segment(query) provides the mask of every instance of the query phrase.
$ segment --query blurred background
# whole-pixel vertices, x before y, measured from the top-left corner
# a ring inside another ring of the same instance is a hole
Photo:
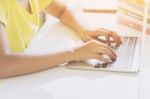
[[[105,13],[115,13],[117,16],[116,20],[117,22],[118,23],[131,28],[138,31],[142,31],[143,18],[144,14],[143,11],[144,13],[144,0],[66,0],[68,4],[69,3],[72,4],[76,4],[81,7],[84,8],[85,12],[91,13],[95,14],[94,13],[100,14]],[[150,15],[149,13],[148,18],[147,33],[150,34]],[[150,13],[150,8],[149,11]]]

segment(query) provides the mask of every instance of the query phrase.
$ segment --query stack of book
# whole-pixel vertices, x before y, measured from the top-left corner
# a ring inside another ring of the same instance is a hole
[[[144,0],[118,0],[119,6],[118,5],[117,18],[117,22],[121,24],[129,27],[139,31],[142,31],[143,25],[144,9]],[[149,33],[150,35],[150,7],[148,8],[149,12],[147,22],[148,20],[147,29],[147,33]]]

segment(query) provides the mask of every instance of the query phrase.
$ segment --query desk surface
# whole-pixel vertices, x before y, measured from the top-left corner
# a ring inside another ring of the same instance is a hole
[[[150,93],[149,95],[150,89],[150,62],[149,60],[150,56],[149,52],[150,48],[149,41],[150,43],[150,36],[147,35],[145,41],[143,60],[139,74],[116,73],[109,72],[91,71],[78,70],[68,69],[63,66],[61,66],[48,70],[37,73],[19,77],[2,80],[0,82],[0,98],[3,99],[149,99],[150,97]],[[52,18],[49,18],[45,25],[42,28],[39,35],[33,40],[33,42],[27,50],[27,54],[33,54],[46,53],[50,51],[53,52],[62,50],[73,47],[78,45],[82,42],[73,32],[58,21]],[[132,32],[136,33],[136,31],[130,29],[122,26],[118,28],[123,31]],[[110,20],[106,25],[114,29],[113,25],[110,24]],[[96,19],[95,24],[99,25],[98,23],[102,20],[97,21]],[[114,21],[113,19],[111,23],[115,24]],[[89,15],[88,15],[89,18],[94,17]],[[70,37],[74,37],[71,40]]]

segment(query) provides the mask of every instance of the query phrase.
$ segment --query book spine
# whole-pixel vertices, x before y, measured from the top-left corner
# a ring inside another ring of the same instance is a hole
[[[129,27],[138,31],[142,32],[143,24],[142,26],[143,23],[142,22],[140,23],[129,19],[122,16],[117,16],[117,22],[122,25]],[[147,26],[147,34],[150,34],[150,26]]]
[[[130,17],[132,17],[138,20],[143,21],[143,17],[134,13],[130,12],[131,11],[126,11],[123,9],[119,8],[117,13],[120,12],[118,13],[122,13]],[[150,22],[150,18],[149,16],[147,20],[148,22],[149,24]]]

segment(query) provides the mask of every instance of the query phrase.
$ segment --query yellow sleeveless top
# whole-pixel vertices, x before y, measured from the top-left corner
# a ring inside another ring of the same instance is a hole
[[[31,8],[31,12],[33,13],[29,13],[26,9],[24,9],[18,0],[0,0],[0,22],[4,23],[6,26],[7,35],[9,44],[11,51],[16,52],[21,52],[25,50],[28,45],[29,45],[33,38],[36,34],[38,32],[39,26],[39,12],[45,8],[50,4],[52,0],[29,0],[29,1]]]

